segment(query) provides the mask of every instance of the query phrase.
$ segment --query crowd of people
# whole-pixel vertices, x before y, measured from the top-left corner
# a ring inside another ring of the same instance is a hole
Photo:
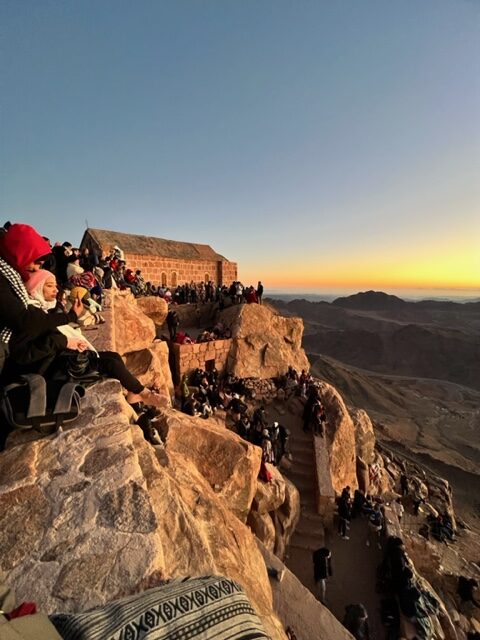
[[[381,549],[380,537],[384,528],[384,515],[381,502],[379,498],[375,499],[370,495],[365,493],[362,489],[356,489],[352,498],[350,486],[345,486],[337,502],[338,524],[338,533],[344,540],[349,540],[350,521],[355,518],[368,518],[368,523],[370,536],[374,538],[379,548]],[[367,537],[366,542],[367,547],[371,544],[370,537]]]
[[[210,302],[217,302],[221,309],[228,304],[255,303],[261,304],[264,288],[260,280],[255,288],[251,285],[246,287],[239,281],[234,281],[229,285],[217,285],[211,281],[185,283],[172,288],[164,284],[157,284],[145,280],[140,269],[128,266],[121,248],[115,245],[108,255],[102,256],[95,250],[86,247],[82,249],[74,248],[70,242],[66,241],[61,244],[57,242],[51,249],[51,253],[45,261],[43,268],[55,274],[59,286],[67,290],[77,287],[85,288],[94,301],[101,301],[103,289],[117,288],[121,290],[130,290],[135,297],[144,296],[158,296],[173,304],[202,304]],[[44,238],[48,243],[48,238]]]
[[[230,286],[224,285],[216,285],[211,281],[194,283],[193,279],[190,283],[179,285],[173,290],[166,286],[160,285],[156,286],[150,282],[146,283],[147,295],[156,295],[175,305],[192,304],[202,304],[212,302],[218,303],[220,310],[230,305],[245,303],[256,303],[261,304],[264,290],[262,283],[259,281],[256,288],[252,285],[246,287],[239,281],[232,282]]]
[[[0,231],[0,381],[4,389],[22,376],[33,374],[40,375],[48,382],[73,379],[79,383],[94,378],[94,374],[119,380],[126,392],[126,399],[131,404],[144,404],[150,406],[162,406],[164,399],[153,389],[146,388],[127,368],[118,353],[107,351],[97,351],[81,332],[82,319],[90,311],[89,303],[85,299],[79,281],[69,281],[72,286],[66,301],[59,294],[59,278],[62,287],[68,277],[68,266],[77,263],[79,259],[73,252],[68,257],[63,250],[64,261],[51,258],[56,253],[48,241],[29,225],[7,223]],[[103,292],[97,283],[89,293],[100,300]],[[4,445],[7,430],[2,430],[0,448]],[[24,414],[28,407],[23,407]]]

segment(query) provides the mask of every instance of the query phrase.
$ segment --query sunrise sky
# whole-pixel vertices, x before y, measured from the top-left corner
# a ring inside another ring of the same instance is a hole
[[[4,220],[29,222],[53,240],[79,242],[87,222],[90,226],[211,244],[218,252],[239,263],[239,275],[246,285],[262,279],[267,288],[299,289],[427,287],[480,288],[480,4],[474,0],[330,1],[242,0],[31,1],[3,0],[0,5],[2,63],[1,67],[0,208]]]

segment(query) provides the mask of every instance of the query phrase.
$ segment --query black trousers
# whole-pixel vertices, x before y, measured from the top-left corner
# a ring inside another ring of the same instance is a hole
[[[133,393],[141,393],[144,389],[144,387],[137,378],[130,373],[119,354],[115,352],[105,351],[99,352],[98,367],[99,374],[112,378],[117,379],[126,390]]]

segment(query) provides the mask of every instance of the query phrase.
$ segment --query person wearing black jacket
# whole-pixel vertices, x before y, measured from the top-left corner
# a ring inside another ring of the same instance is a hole
[[[331,559],[331,552],[327,547],[323,547],[313,552],[314,580],[316,585],[317,595],[321,602],[325,605],[327,580],[333,575]]]

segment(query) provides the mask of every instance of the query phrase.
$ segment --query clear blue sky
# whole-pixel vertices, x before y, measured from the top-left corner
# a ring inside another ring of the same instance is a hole
[[[407,285],[428,283],[480,286],[480,4],[477,0],[315,1],[252,0],[130,1],[0,0],[1,85],[0,208],[3,218],[31,223],[53,240],[79,242],[87,219],[90,226],[207,243],[240,265],[240,276],[252,281],[255,273],[274,286],[353,280],[369,287],[384,278],[398,284],[403,274]]]

